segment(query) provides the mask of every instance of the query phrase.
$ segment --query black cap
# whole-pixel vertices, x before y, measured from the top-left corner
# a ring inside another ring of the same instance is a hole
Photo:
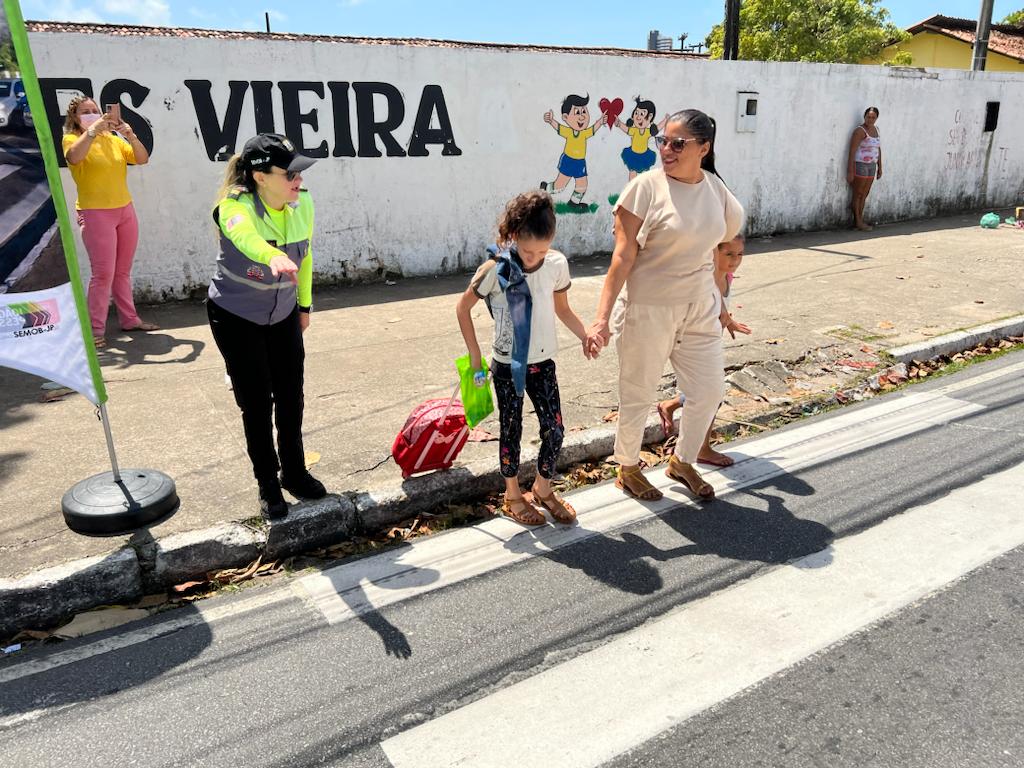
[[[250,170],[266,172],[273,166],[289,171],[302,171],[308,168],[314,163],[316,159],[297,154],[293,143],[286,137],[278,134],[264,133],[256,136],[247,141],[241,153],[241,164]]]

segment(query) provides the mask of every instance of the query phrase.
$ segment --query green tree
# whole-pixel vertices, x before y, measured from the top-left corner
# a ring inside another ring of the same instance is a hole
[[[1003,19],[1001,23],[1005,24],[1020,25],[1024,25],[1024,8],[1010,13]]]
[[[14,52],[11,43],[6,42],[0,45],[0,71],[8,70],[12,73],[18,69]]]
[[[886,45],[906,38],[907,34],[891,23],[888,11],[875,0],[743,0],[740,15],[739,59],[751,60],[857,63],[877,56]],[[721,58],[723,53],[724,31],[721,24],[713,28],[706,41],[712,58]]]

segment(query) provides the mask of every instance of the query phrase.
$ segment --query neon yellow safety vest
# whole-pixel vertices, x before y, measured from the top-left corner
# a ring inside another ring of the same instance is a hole
[[[213,218],[220,231],[220,250],[208,295],[219,307],[260,325],[274,324],[288,317],[297,305],[306,308],[311,306],[312,261],[311,245],[314,217],[313,203],[308,191],[302,190],[297,201],[289,203],[284,207],[284,227],[279,227],[273,220],[261,198],[242,187],[236,187],[213,209]],[[270,260],[284,253],[299,267],[296,283],[288,274],[273,276],[269,267]]]

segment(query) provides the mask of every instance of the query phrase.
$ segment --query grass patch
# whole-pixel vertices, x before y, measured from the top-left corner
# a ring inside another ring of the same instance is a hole
[[[578,208],[565,202],[559,202],[555,204],[556,214],[589,214],[596,213],[599,207],[598,203],[592,203],[587,206],[582,208]]]

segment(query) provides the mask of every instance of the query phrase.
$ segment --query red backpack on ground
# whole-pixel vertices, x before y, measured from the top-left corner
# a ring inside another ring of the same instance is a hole
[[[465,419],[462,403],[457,400],[458,386],[450,399],[429,399],[414,409],[395,439],[392,448],[392,455],[402,471],[403,480],[415,474],[433,470],[450,468],[467,441],[469,429]]]

